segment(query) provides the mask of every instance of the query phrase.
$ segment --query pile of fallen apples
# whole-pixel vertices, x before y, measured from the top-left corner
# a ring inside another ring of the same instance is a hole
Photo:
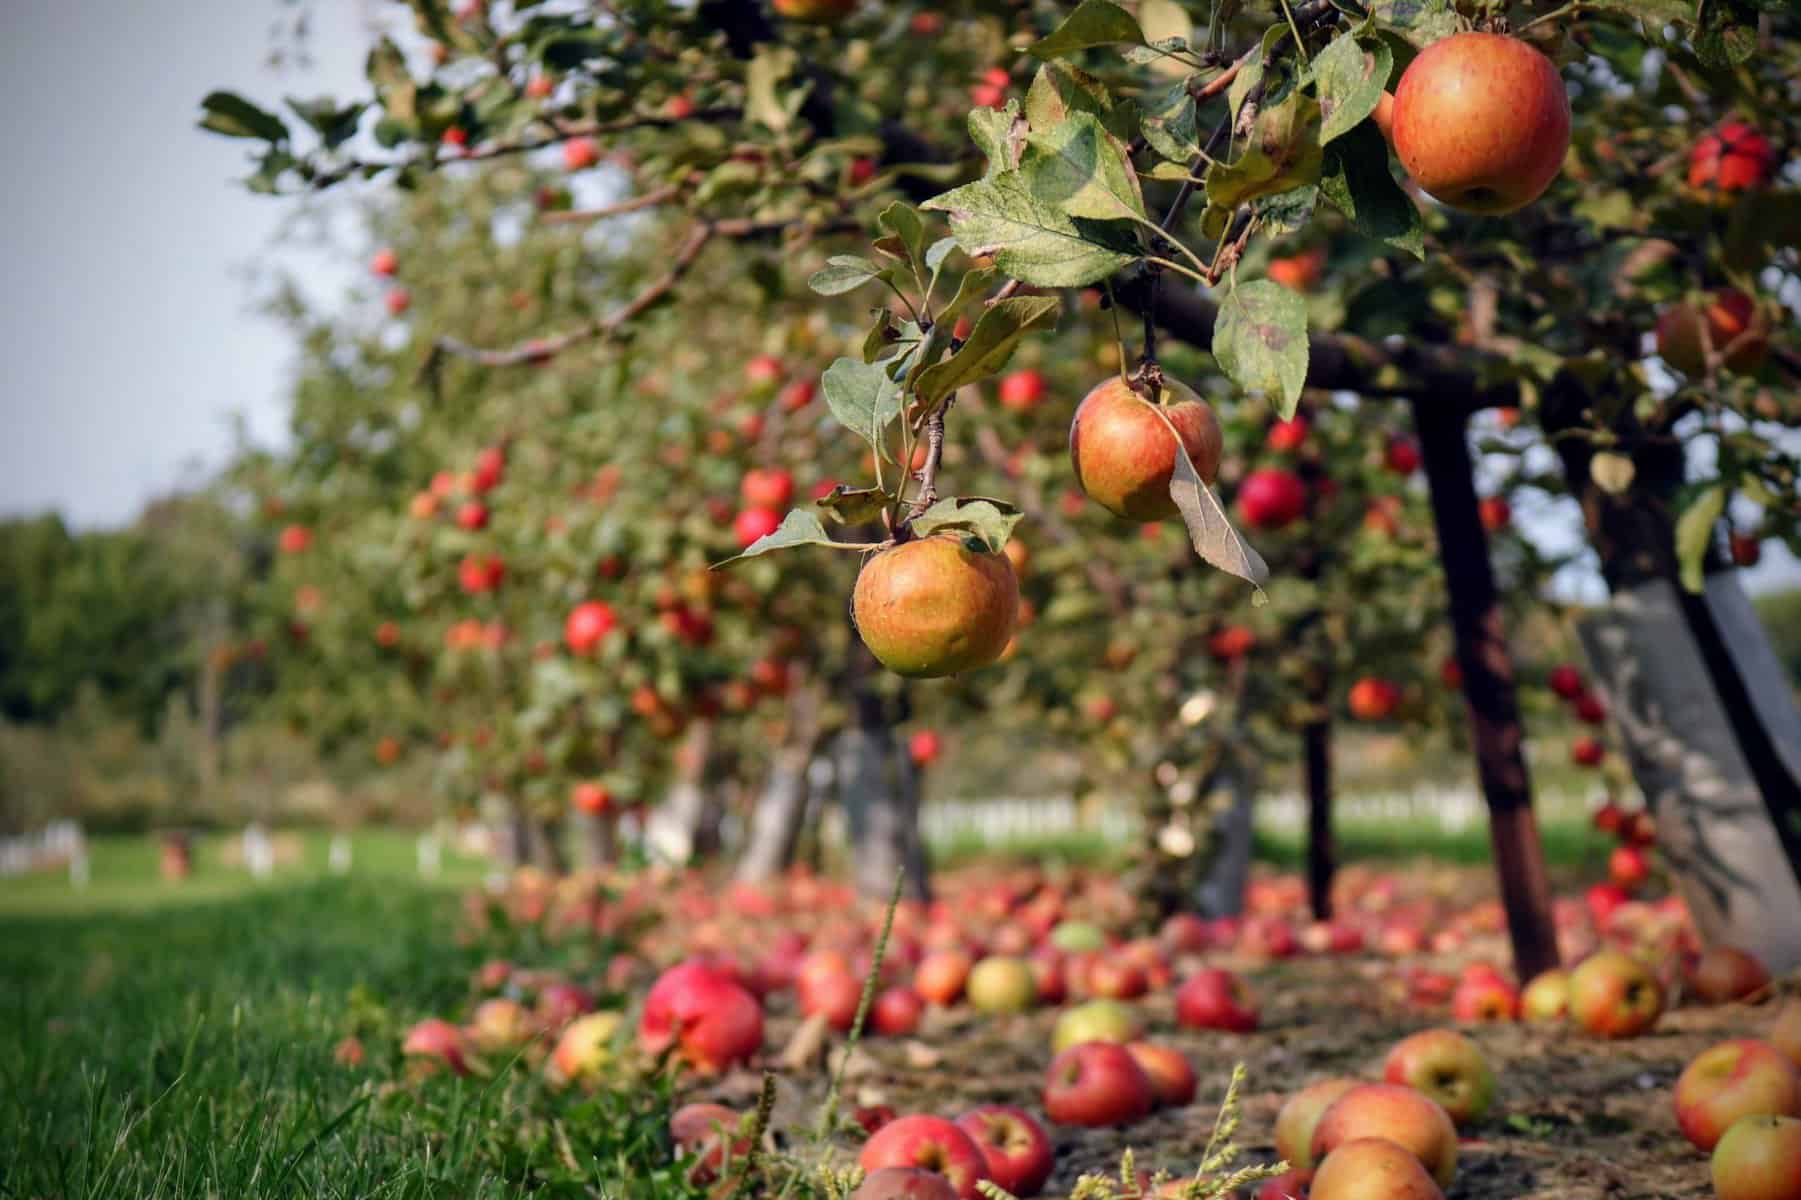
[[[626,1013],[595,1010],[594,992],[556,973],[487,963],[466,1024],[426,1019],[409,1031],[402,1050],[418,1071],[482,1072],[499,1056],[540,1067],[558,1086],[593,1087],[628,1072],[684,1067],[700,1078],[764,1060],[766,1013],[792,1013],[816,1041],[851,1030],[870,991],[862,1037],[899,1038],[931,1033],[934,1013],[957,1006],[974,1020],[1060,1005],[1037,1109],[991,1103],[959,1114],[896,1114],[885,1105],[851,1110],[864,1132],[858,1200],[972,1200],[984,1179],[1020,1198],[1038,1194],[1054,1171],[1050,1126],[1119,1127],[1195,1099],[1197,1076],[1181,1051],[1148,1035],[1138,999],[1167,991],[1178,1027],[1245,1034],[1259,1028],[1258,1003],[1243,979],[1218,964],[1314,955],[1408,956],[1501,947],[1502,913],[1491,901],[1457,908],[1417,883],[1353,866],[1339,875],[1334,921],[1304,919],[1304,887],[1292,876],[1255,879],[1245,916],[1210,920],[1186,912],[1169,918],[1155,936],[1124,937],[1135,908],[1119,881],[1102,875],[1051,878],[1032,870],[942,880],[939,901],[873,910],[837,883],[798,873],[767,888],[711,888],[703,877],[662,874],[559,882],[524,872],[499,903],[509,917],[558,933],[646,929],[633,952],[606,964],[605,990],[632,994],[649,981],[632,1036]],[[1595,1038],[1630,1038],[1647,1032],[1676,1000],[1712,1005],[1773,997],[1777,987],[1755,957],[1729,946],[1699,947],[1679,900],[1634,900],[1619,880],[1555,908],[1567,968],[1548,972],[1520,987],[1479,957],[1454,975],[1402,961],[1384,971],[1394,1002],[1438,1021],[1555,1023]],[[1421,1200],[1441,1196],[1456,1174],[1459,1132],[1489,1113],[1497,1077],[1475,1039],[1442,1026],[1406,1036],[1388,1052],[1380,1079],[1328,1078],[1306,1083],[1282,1105],[1271,1138],[1286,1170],[1259,1183],[1255,1200]],[[1718,1200],[1801,1200],[1801,997],[1780,1003],[1763,1039],[1732,1038],[1695,1057],[1672,1089],[1676,1123],[1698,1150],[1710,1153]],[[723,1178],[750,1150],[753,1114],[702,1102],[675,1111],[670,1138],[699,1183]],[[1192,1175],[1156,1184],[1145,1174],[1142,1194],[1183,1195]]]

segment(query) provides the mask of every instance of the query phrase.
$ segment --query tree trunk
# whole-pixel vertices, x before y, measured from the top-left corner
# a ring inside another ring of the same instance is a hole
[[[1207,917],[1237,916],[1243,912],[1252,856],[1254,836],[1254,804],[1257,771],[1238,755],[1228,751],[1207,787],[1208,794],[1215,795],[1224,790],[1229,796],[1229,802],[1223,810],[1211,808],[1207,796],[1201,797],[1203,809],[1212,811],[1212,836],[1217,843],[1198,891],[1198,910]]]
[[[616,823],[610,815],[588,815],[581,819],[582,840],[584,844],[586,865],[593,870],[612,865],[617,855]]]
[[[1326,921],[1332,917],[1331,888],[1336,865],[1336,854],[1332,818],[1331,773],[1331,726],[1329,718],[1323,716],[1304,725],[1303,732],[1308,822],[1307,845],[1307,873],[1310,907],[1315,920]]]
[[[530,828],[522,808],[512,799],[493,801],[487,806],[491,812],[499,810],[492,822],[495,841],[494,857],[500,869],[511,872],[524,865],[529,860]]]
[[[568,871],[567,859],[560,842],[561,827],[559,822],[526,818],[527,832],[526,842],[530,864],[556,877],[566,875]]]
[[[685,865],[694,861],[706,848],[709,841],[716,842],[719,817],[719,798],[715,790],[708,786],[713,756],[713,726],[711,721],[701,720],[693,723],[676,755],[676,779],[664,804],[652,812],[646,834],[647,845],[668,861]]]
[[[884,899],[892,893],[897,872],[905,868],[904,896],[922,901],[929,899],[927,865],[919,829],[916,777],[900,768],[904,753],[882,711],[880,698],[864,690],[855,695],[856,717],[837,739],[835,776],[848,821],[854,880],[861,895]]]
[[[1529,776],[1523,754],[1524,732],[1515,695],[1513,665],[1476,498],[1464,416],[1422,395],[1412,398],[1413,414],[1420,437],[1449,597],[1451,618],[1481,785],[1489,811],[1491,839],[1518,977],[1524,981],[1558,965],[1559,958],[1542,846],[1532,808]]]
[[[818,742],[818,716],[821,698],[816,688],[808,686],[794,690],[790,706],[791,725],[788,739],[774,752],[762,791],[751,812],[745,848],[735,875],[741,882],[758,883],[777,876],[793,863],[807,809],[809,793],[808,773]]]

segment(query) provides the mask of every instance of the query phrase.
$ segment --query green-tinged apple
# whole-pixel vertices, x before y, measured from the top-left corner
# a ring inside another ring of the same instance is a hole
[[[1315,1165],[1311,1147],[1314,1132],[1325,1111],[1345,1093],[1360,1085],[1361,1081],[1346,1077],[1337,1077],[1314,1082],[1288,1098],[1279,1111],[1275,1122],[1274,1139],[1277,1156],[1295,1168],[1308,1169]]]
[[[1663,990],[1655,976],[1640,962],[1619,950],[1602,950],[1582,962],[1572,971],[1568,986],[1570,1018],[1587,1032],[1613,1038],[1632,1037],[1644,1033],[1655,1024],[1663,1009]]]
[[[1405,1038],[1391,1049],[1383,1067],[1385,1081],[1414,1088],[1437,1102],[1459,1127],[1479,1122],[1492,1105],[1496,1084],[1494,1072],[1478,1045],[1464,1034],[1448,1029],[1426,1030]]]
[[[1774,1115],[1750,1115],[1735,1121],[1720,1138],[1711,1157],[1711,1171],[1715,1200],[1801,1200],[1801,1119]]]
[[[1117,1001],[1101,999],[1088,1002],[1068,1009],[1059,1015],[1053,1030],[1052,1047],[1054,1052],[1060,1052],[1072,1046],[1088,1041],[1103,1041],[1126,1043],[1137,1040],[1143,1030],[1139,1019],[1130,1007]]]
[[[557,1077],[566,1082],[589,1082],[603,1074],[614,1059],[613,1044],[624,1019],[618,1012],[595,1012],[575,1019],[564,1028],[551,1055],[551,1066]]]
[[[1731,1039],[1706,1050],[1689,1063],[1677,1081],[1672,1093],[1677,1123],[1690,1142],[1705,1152],[1713,1149],[1731,1124],[1741,1117],[1759,1115],[1801,1117],[1801,1071],[1770,1043],[1754,1039]]]
[[[1443,1200],[1442,1188],[1408,1149],[1390,1140],[1371,1137],[1346,1142],[1321,1161],[1313,1176],[1308,1193],[1309,1200]]]
[[[1221,429],[1210,407],[1182,383],[1165,379],[1162,406],[1153,404],[1116,376],[1092,389],[1078,407],[1070,429],[1069,448],[1077,481],[1085,494],[1118,517],[1141,522],[1159,521],[1179,514],[1169,490],[1176,459],[1175,428],[1197,474],[1210,485],[1216,478],[1223,445]]]
[[[1520,1012],[1522,1019],[1530,1023],[1542,1023],[1561,1022],[1567,1018],[1569,1010],[1569,992],[1570,972],[1562,968],[1552,968],[1534,977],[1522,992],[1520,998]]]
[[[964,538],[936,534],[905,543],[867,559],[857,579],[853,596],[853,618],[864,643],[883,665],[903,676],[926,678],[953,675],[995,662],[1012,638],[1020,607],[1017,579],[1006,556],[971,548]]]
[[[1037,1002],[1037,986],[1029,963],[1021,958],[995,954],[978,961],[968,974],[965,990],[970,1005],[980,1011],[992,1013],[1014,1013],[1028,1011]]]

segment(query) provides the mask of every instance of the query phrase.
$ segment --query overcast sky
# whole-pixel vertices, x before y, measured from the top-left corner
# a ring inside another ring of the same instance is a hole
[[[0,0],[0,110],[8,114],[12,142],[0,189],[0,344],[6,369],[0,376],[0,516],[57,509],[78,526],[111,525],[129,520],[147,498],[220,465],[232,447],[231,417],[241,414],[256,441],[278,441],[282,433],[284,379],[293,357],[286,333],[254,312],[247,268],[269,266],[271,238],[292,203],[251,194],[233,182],[246,172],[246,145],[198,131],[199,98],[221,86],[270,102],[280,95],[348,94],[358,88],[372,14],[392,15],[396,6],[376,0],[321,0],[311,6],[310,68],[276,73],[266,63],[274,22],[294,9],[275,0]],[[1545,499],[1518,514],[1536,541],[1562,549],[1580,540],[1574,503]],[[317,297],[341,292],[360,266],[345,259],[289,257],[281,261]],[[1772,542],[1752,586],[1801,578],[1796,562]],[[1576,572],[1560,582],[1587,600],[1601,598],[1593,572]]]

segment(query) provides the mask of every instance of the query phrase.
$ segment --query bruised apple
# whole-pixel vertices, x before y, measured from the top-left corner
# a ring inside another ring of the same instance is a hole
[[[885,666],[903,676],[923,678],[950,676],[997,660],[1012,637],[1019,610],[1018,581],[1005,555],[991,553],[975,540],[940,534],[907,542],[875,555],[864,564],[853,593],[853,616],[860,635],[873,655]]]
[[[1394,147],[1406,171],[1427,192],[1448,207],[1492,216],[1510,213],[1536,200],[1559,172],[1570,142],[1571,114],[1567,91],[1553,63],[1525,41],[1489,33],[1467,32],[1433,42],[1411,62],[1396,88],[1392,115]]]
[[[1077,408],[1069,436],[1071,460],[1082,492],[1118,517],[1143,523],[1177,516],[1178,508],[1168,492],[1177,454],[1170,426],[1176,430],[1198,475],[1210,485],[1216,477],[1222,450],[1222,432],[1210,407],[1180,382],[1165,380],[1162,411],[1116,376],[1092,389]]]

